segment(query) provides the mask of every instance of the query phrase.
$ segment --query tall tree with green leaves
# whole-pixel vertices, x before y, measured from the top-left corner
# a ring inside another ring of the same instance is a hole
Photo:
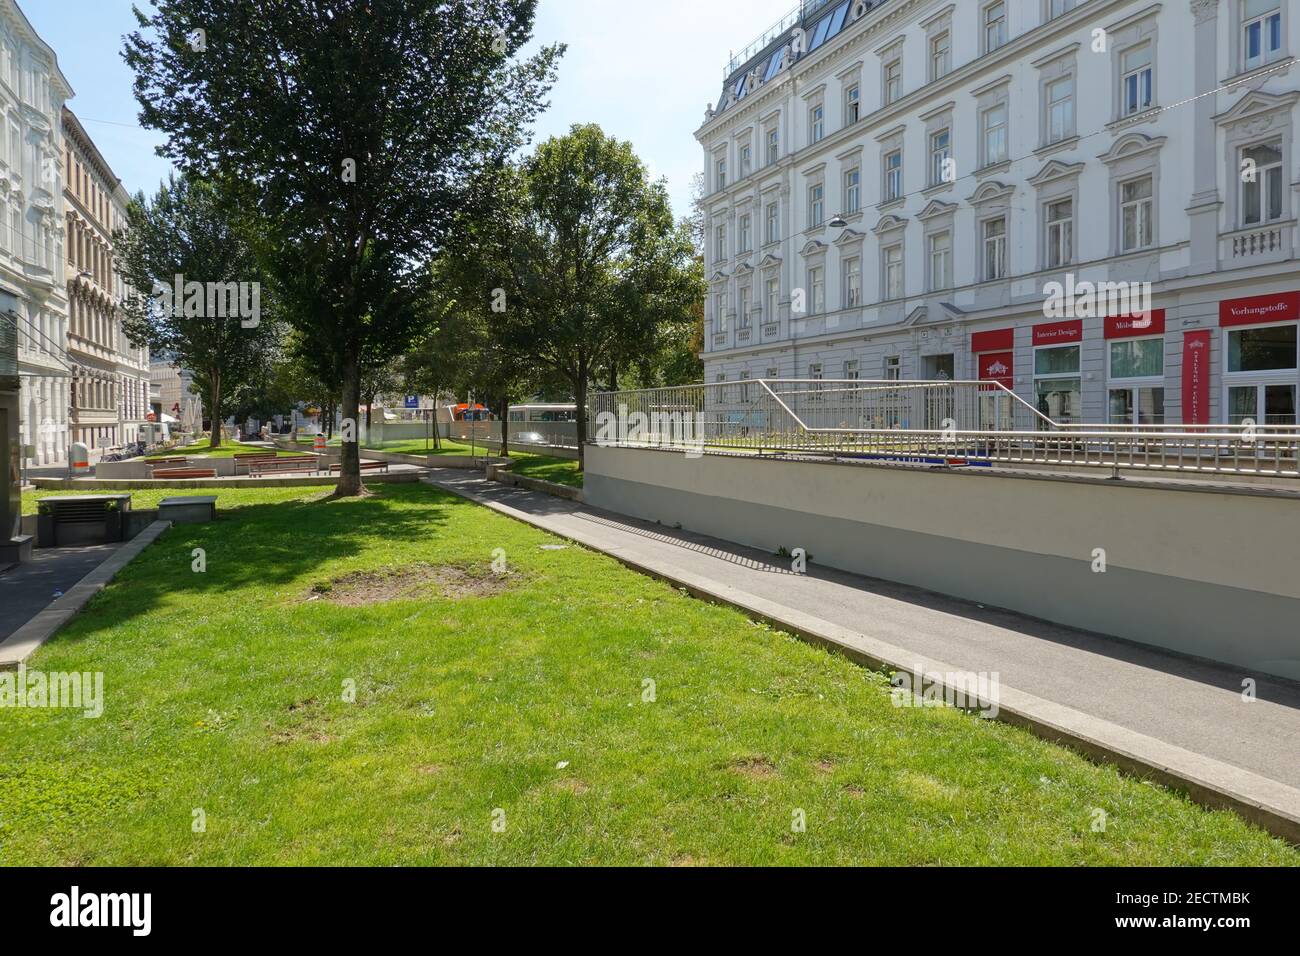
[[[674,222],[664,183],[652,181],[629,143],[607,136],[598,125],[578,125],[567,134],[544,142],[524,161],[506,190],[501,212],[485,223],[475,252],[496,277],[485,280],[480,300],[486,303],[504,293],[500,318],[511,346],[566,382],[576,402],[580,466],[585,463],[582,440],[586,433],[588,390],[602,374],[616,388],[618,372],[659,348],[658,338],[667,326],[690,326],[692,305],[704,295],[688,231]]]
[[[130,290],[122,304],[124,330],[133,341],[147,345],[153,354],[170,356],[176,365],[190,370],[205,399],[212,422],[210,447],[220,446],[222,413],[243,401],[247,392],[257,386],[281,336],[274,305],[254,251],[256,222],[241,216],[227,192],[204,180],[172,176],[150,200],[140,192],[128,207],[126,224],[114,238],[117,264]],[[211,303],[220,307],[209,310],[208,284],[259,283],[257,323],[230,313],[223,288]],[[205,287],[200,299],[176,295],[177,276]],[[170,303],[154,295],[156,282],[172,290]]]
[[[514,59],[531,34],[537,0],[152,0],[153,14],[137,13],[139,28],[128,37],[124,57],[133,70],[142,125],[167,134],[161,153],[191,172],[216,173],[246,183],[257,213],[268,223],[269,250],[287,318],[302,334],[323,380],[341,384],[343,419],[358,419],[364,362],[402,354],[418,334],[424,265],[448,239],[457,213],[487,217],[496,209],[490,175],[526,142],[526,130],[544,104],[562,48],[548,46],[527,60]],[[338,495],[363,494],[357,442],[344,443]]]

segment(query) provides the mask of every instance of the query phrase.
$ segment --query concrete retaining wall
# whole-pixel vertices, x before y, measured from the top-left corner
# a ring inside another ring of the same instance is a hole
[[[45,489],[67,489],[84,490],[90,493],[105,490],[192,489],[264,488],[277,487],[335,487],[338,483],[338,474],[310,476],[302,475],[253,478],[248,477],[180,480],[105,480],[92,478],[72,479],[35,479],[35,487]],[[420,480],[422,474],[415,472],[390,474],[365,473],[362,480],[367,484],[390,483],[414,483]]]
[[[1245,487],[1227,490],[1081,477],[1014,476],[989,470],[952,471],[706,456],[695,460],[676,453],[587,446],[584,499],[591,505],[772,551],[802,548],[819,564],[917,586],[1065,624],[1284,677],[1300,680],[1300,495]],[[1099,549],[1104,550],[1105,573],[1094,572]]]

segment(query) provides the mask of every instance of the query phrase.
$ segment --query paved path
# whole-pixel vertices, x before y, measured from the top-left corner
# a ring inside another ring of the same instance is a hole
[[[120,543],[35,550],[31,561],[20,564],[0,575],[0,643],[48,607],[60,595],[68,591],[121,547]]]
[[[501,486],[475,474],[433,468],[430,481],[500,511],[668,577],[707,583],[732,602],[758,608],[778,606],[863,636],[866,640],[968,671],[999,673],[1004,703],[1012,691],[1051,702],[1042,712],[1065,708],[1088,716],[1090,725],[1112,731],[1110,740],[1127,739],[1142,745],[1154,739],[1146,754],[1171,754],[1170,767],[1181,758],[1204,757],[1285,785],[1280,793],[1292,807],[1300,784],[1300,686],[1197,661],[907,587],[813,566],[807,575],[792,575],[788,564],[768,554],[708,537],[661,527],[542,494]],[[1258,701],[1243,702],[1241,681],[1248,675],[1256,677]]]

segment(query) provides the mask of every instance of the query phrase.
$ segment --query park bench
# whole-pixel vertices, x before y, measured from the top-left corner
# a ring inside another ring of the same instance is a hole
[[[276,460],[278,455],[272,451],[270,452],[248,453],[234,455],[236,473],[238,473],[240,466],[246,466],[249,470],[251,476],[251,470],[253,466]]]
[[[319,461],[314,457],[300,456],[270,458],[252,462],[249,466],[249,476],[254,477],[260,477],[267,474],[274,474],[314,472],[319,471]]]
[[[154,470],[152,475],[153,479],[164,480],[208,479],[217,477],[216,469],[187,468],[179,468],[171,469]]]
[[[364,461],[360,463],[360,471],[380,471],[384,473],[388,472],[389,463],[385,461]],[[341,470],[342,464],[337,462],[329,465],[328,471],[332,473]]]

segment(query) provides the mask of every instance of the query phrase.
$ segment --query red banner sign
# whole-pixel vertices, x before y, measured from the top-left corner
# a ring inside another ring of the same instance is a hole
[[[1300,319],[1300,292],[1272,294],[1224,301],[1220,305],[1220,325],[1225,327],[1252,325]]]
[[[978,358],[979,368],[979,380],[984,381],[995,381],[1009,389],[1014,389],[1014,353],[1010,351],[980,354]]]
[[[1109,316],[1105,318],[1105,338],[1109,340],[1163,334],[1166,329],[1166,310],[1160,309],[1144,314]]]
[[[977,354],[992,352],[1008,351],[1014,349],[1014,329],[1009,328],[1000,330],[976,332],[972,333],[971,344],[972,353]]]
[[[1208,424],[1210,420],[1210,361],[1213,332],[1207,331],[1185,331],[1182,373],[1182,411],[1184,424]]]
[[[1082,320],[1074,320],[1036,326],[1033,331],[1033,342],[1034,346],[1080,343],[1082,338]]]

